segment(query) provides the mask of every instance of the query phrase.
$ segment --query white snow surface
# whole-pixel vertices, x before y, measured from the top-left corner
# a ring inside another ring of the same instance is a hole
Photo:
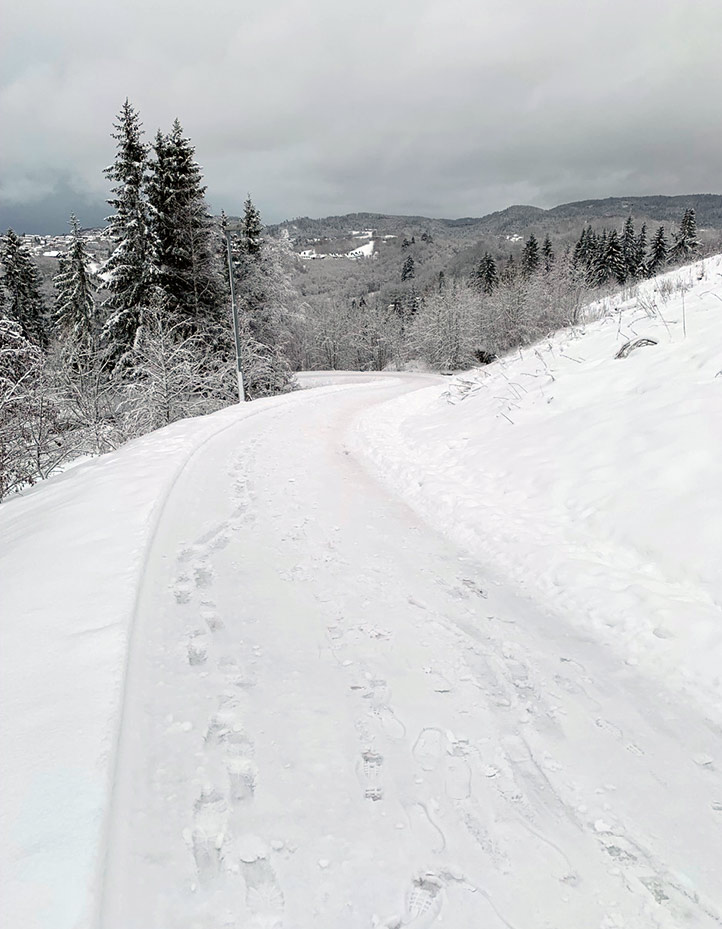
[[[369,258],[373,256],[374,252],[374,241],[372,240],[347,253],[347,257],[352,259]]]
[[[363,929],[502,927],[517,929],[712,929],[722,923],[722,757],[716,683],[703,651],[715,649],[713,605],[716,489],[706,469],[719,450],[711,416],[721,329],[715,300],[720,262],[708,261],[685,295],[686,339],[676,318],[680,294],[659,305],[666,323],[611,303],[592,312],[612,314],[529,352],[452,383],[420,374],[369,376],[314,374],[301,379],[310,389],[174,425],[53,479],[0,507],[0,831],[0,925],[30,929]],[[623,360],[611,357],[631,327],[660,339]],[[687,674],[669,670],[675,655]]]
[[[694,693],[720,711],[722,705],[722,522],[712,515],[722,511],[722,257],[715,256],[589,306],[584,324],[456,379],[449,387],[410,395],[364,417],[361,427],[363,448],[374,458],[385,477],[416,509],[536,597],[576,617],[579,626],[614,644],[629,662]],[[643,337],[658,343],[639,347],[624,358],[614,358],[623,344]]]

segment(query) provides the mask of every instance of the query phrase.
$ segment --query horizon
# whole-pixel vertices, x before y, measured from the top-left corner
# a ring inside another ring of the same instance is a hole
[[[264,226],[279,226],[304,220],[319,221],[342,218],[348,216],[377,216],[392,219],[427,220],[457,223],[466,221],[477,222],[514,209],[536,209],[547,213],[563,207],[586,203],[602,203],[615,200],[664,199],[670,200],[687,198],[722,197],[722,193],[710,192],[694,192],[677,194],[625,194],[594,198],[581,198],[544,207],[529,203],[513,203],[503,208],[478,215],[427,215],[416,213],[394,213],[369,210],[351,210],[344,212],[316,216],[310,215],[298,215],[277,220],[264,220]],[[0,217],[0,232],[4,233],[10,228],[20,235],[39,236],[59,236],[68,234],[69,220],[64,223],[64,229],[57,226],[51,229],[24,229],[19,226],[3,222]],[[82,231],[103,230],[108,225],[104,219],[102,223],[86,223],[77,212],[73,211],[78,219]],[[228,219],[239,219],[243,213],[230,213],[225,211]],[[211,209],[212,216],[217,219],[222,212]]]

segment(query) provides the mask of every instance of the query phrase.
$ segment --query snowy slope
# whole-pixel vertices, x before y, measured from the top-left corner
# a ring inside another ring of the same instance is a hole
[[[408,396],[364,418],[361,443],[386,478],[415,508],[536,597],[575,617],[580,631],[591,630],[619,648],[630,665],[639,664],[662,680],[687,688],[722,711],[722,482],[722,257],[718,256],[660,277],[588,307],[585,324],[459,378],[448,387]],[[655,339],[658,344],[639,347],[624,358],[614,357],[624,344],[639,338]]]

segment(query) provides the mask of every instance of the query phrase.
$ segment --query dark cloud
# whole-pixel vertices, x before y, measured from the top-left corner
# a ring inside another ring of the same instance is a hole
[[[0,77],[0,125],[4,126],[0,161],[0,224],[29,229],[61,229],[71,208],[92,223],[106,214],[102,168],[113,158],[110,124],[126,94],[138,106],[150,136],[178,115],[196,145],[213,207],[235,213],[250,190],[267,220],[359,210],[423,213],[440,216],[478,215],[521,201],[547,206],[566,200],[609,195],[719,191],[722,156],[722,59],[716,46],[722,30],[722,5],[716,0],[612,0],[584,5],[576,0],[444,0],[363,0],[353,5],[331,0],[206,0],[201,4],[184,0],[127,0],[122,5],[106,0],[29,0],[5,11]]]

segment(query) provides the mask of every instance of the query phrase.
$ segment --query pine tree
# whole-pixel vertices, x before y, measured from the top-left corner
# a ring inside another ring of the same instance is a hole
[[[19,236],[10,228],[4,237],[0,238],[0,264],[2,268],[0,276],[0,290],[4,291],[4,312],[6,316],[20,325],[23,337],[38,346],[44,347],[47,339],[44,301],[41,292],[41,276],[27,248]]]
[[[544,269],[546,273],[550,272],[555,260],[555,257],[550,236],[548,233],[545,237],[542,247],[542,256]]]
[[[669,260],[676,262],[690,261],[700,246],[697,236],[696,217],[695,210],[690,208],[686,210],[683,216],[678,233],[675,234],[675,242],[669,254]]]
[[[588,240],[590,229],[585,226],[582,231],[573,251],[572,261],[575,268],[579,268],[588,269],[589,265]]]
[[[634,258],[634,277],[642,277],[646,272],[647,235],[647,229],[646,224],[643,224],[639,233],[635,241]]]
[[[668,262],[668,246],[664,228],[660,224],[652,240],[650,248],[650,255],[646,267],[648,276],[653,276],[661,272],[666,266]]]
[[[611,275],[610,269],[608,263],[608,251],[607,247],[608,233],[606,229],[602,232],[601,236],[593,233],[590,238],[590,259],[587,274],[587,279],[590,286],[601,286],[607,282]]]
[[[490,295],[496,288],[499,282],[496,264],[490,253],[485,252],[475,273],[473,283],[476,289],[485,294]]]
[[[531,276],[537,271],[540,262],[538,241],[535,236],[531,234],[525,244],[522,254],[521,266],[523,275],[527,277]]]
[[[627,219],[625,223],[621,239],[621,247],[625,267],[626,277],[635,278],[637,273],[637,243],[634,224],[631,214]]]
[[[221,285],[213,237],[213,222],[205,202],[205,192],[200,167],[195,160],[193,147],[176,118],[169,136],[158,133],[154,144],[155,160],[151,162],[148,183],[149,216],[154,258],[155,280],[166,298],[167,310],[175,322],[180,323],[185,334],[202,331],[216,315],[222,302]]]
[[[108,288],[110,295],[106,302],[109,313],[102,335],[117,357],[131,348],[141,319],[142,308],[149,303],[152,280],[147,204],[143,194],[148,154],[148,147],[142,140],[142,125],[136,111],[126,98],[115,126],[116,131],[111,136],[119,143],[115,161],[105,172],[112,183],[113,196],[108,202],[116,211],[109,219],[109,236],[116,246],[104,269],[109,276]]]
[[[617,230],[612,230],[607,239],[604,262],[609,276],[614,279],[617,283],[622,284],[626,281],[627,275],[627,269],[624,255]]]
[[[401,278],[402,282],[413,279],[415,275],[415,269],[413,256],[409,255],[405,260],[402,267]]]
[[[89,258],[75,215],[71,214],[70,222],[72,239],[68,253],[61,258],[59,270],[54,279],[56,294],[54,318],[62,333],[76,345],[91,348],[95,347],[99,329],[99,319]]]
[[[258,259],[262,252],[264,238],[263,233],[263,226],[259,212],[252,202],[249,194],[244,204],[244,213],[241,224],[239,246],[242,253],[252,259]]]

